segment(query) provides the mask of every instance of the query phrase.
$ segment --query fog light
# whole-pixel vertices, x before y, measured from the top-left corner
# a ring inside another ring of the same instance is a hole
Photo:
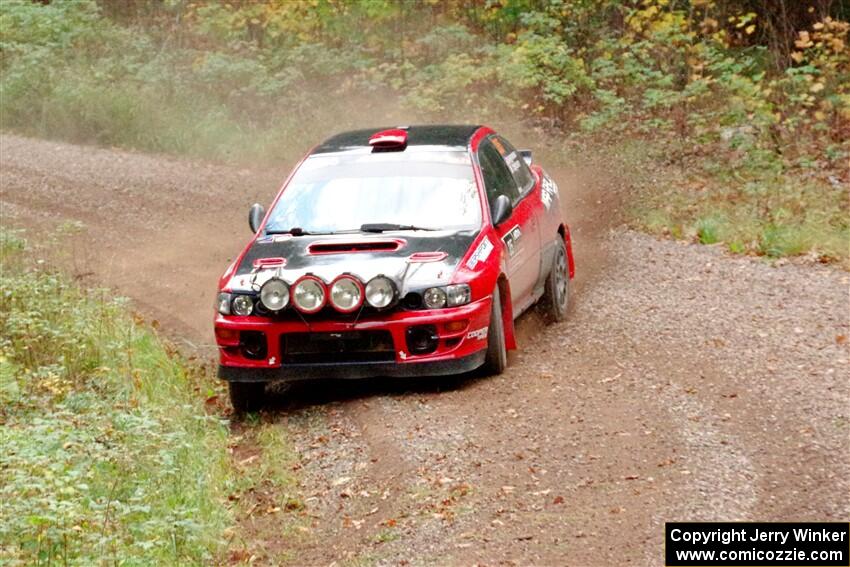
[[[242,331],[240,334],[240,346],[243,356],[250,359],[264,359],[267,355],[267,346],[265,333],[258,331]]]
[[[437,335],[435,326],[431,325],[423,325],[419,326],[409,327],[406,331],[406,340],[408,351],[412,354],[427,354],[435,351],[437,347],[439,339]]]

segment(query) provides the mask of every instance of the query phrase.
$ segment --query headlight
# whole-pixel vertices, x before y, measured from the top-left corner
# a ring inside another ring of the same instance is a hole
[[[303,276],[294,286],[292,292],[292,299],[295,306],[301,311],[307,313],[315,313],[322,309],[326,301],[326,290],[324,285],[318,278],[311,276]]]
[[[363,299],[363,285],[351,276],[341,276],[332,283],[330,290],[330,301],[337,310],[346,313],[354,311],[362,305]]]
[[[423,295],[423,301],[426,307],[430,309],[443,308],[446,304],[446,292],[441,288],[436,287],[434,288],[430,288],[425,291]]]
[[[253,302],[252,298],[246,295],[238,295],[233,299],[232,306],[232,312],[237,315],[244,316],[250,315],[253,310]]]
[[[471,301],[471,293],[470,286],[466,284],[447,285],[446,290],[447,302],[448,306],[457,306],[466,304]]]
[[[395,298],[396,292],[395,284],[388,278],[380,275],[371,279],[367,284],[365,288],[365,298],[369,305],[375,308],[380,309],[384,308],[390,305]]]
[[[217,310],[220,314],[225,315],[229,315],[231,307],[231,294],[224,292],[219,292],[217,299]]]
[[[263,306],[267,309],[274,312],[282,310],[288,305],[289,299],[289,286],[282,280],[278,278],[271,278],[263,284],[260,290],[260,300]]]

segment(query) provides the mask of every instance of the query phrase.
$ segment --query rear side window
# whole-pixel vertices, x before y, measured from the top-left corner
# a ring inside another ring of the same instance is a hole
[[[517,185],[505,161],[499,152],[489,140],[483,140],[478,149],[478,159],[489,203],[491,207],[499,195],[505,195],[510,198],[512,203],[516,203],[520,195]]]
[[[492,139],[494,145],[504,160],[522,194],[531,189],[535,182],[533,174],[525,161],[516,149],[506,140],[500,136],[497,136]]]

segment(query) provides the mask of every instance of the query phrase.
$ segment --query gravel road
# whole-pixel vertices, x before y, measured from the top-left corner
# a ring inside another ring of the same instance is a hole
[[[580,274],[571,318],[548,328],[533,311],[519,320],[520,347],[503,377],[402,382],[317,383],[278,395],[264,418],[278,425],[295,443],[304,509],[264,520],[262,511],[240,521],[241,539],[260,564],[339,565],[559,565],[662,564],[664,520],[847,520],[850,515],[850,275],[829,266],[766,263],[755,259],[730,257],[717,248],[662,241],[605,224],[608,204],[597,200],[599,182],[573,172],[555,172],[567,194],[567,217],[574,225]],[[169,335],[211,357],[212,301],[218,274],[248,238],[246,211],[252,201],[269,202],[293,159],[272,170],[250,170],[3,135],[0,139],[0,220],[4,226],[26,226],[30,240],[65,242],[60,262],[83,281],[108,285],[127,295]],[[300,530],[284,530],[286,515],[299,515]]]

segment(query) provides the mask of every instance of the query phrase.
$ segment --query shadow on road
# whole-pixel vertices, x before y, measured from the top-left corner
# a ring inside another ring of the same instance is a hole
[[[388,378],[384,377],[346,380],[312,380],[301,382],[274,384],[267,387],[265,409],[272,412],[287,412],[335,402],[351,401],[387,395],[411,395],[434,394],[466,388],[480,380],[489,378],[483,371],[477,371],[457,376],[447,376],[404,378]]]

